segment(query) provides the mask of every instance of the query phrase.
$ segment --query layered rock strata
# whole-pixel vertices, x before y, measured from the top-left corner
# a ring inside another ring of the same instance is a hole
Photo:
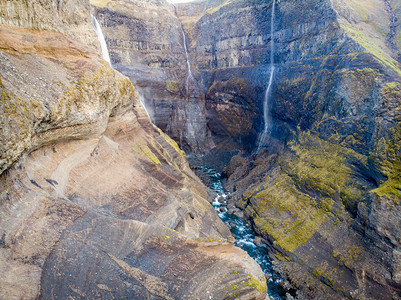
[[[63,32],[80,32],[81,22],[61,20],[66,10],[73,15],[64,4],[52,1],[28,2],[26,7],[20,7],[18,2],[6,1],[8,17],[2,12],[2,22],[15,26],[0,25],[1,152],[0,201],[0,299],[112,298],[159,299],[190,299],[225,298],[264,299],[266,295],[265,277],[259,266],[243,251],[233,246],[231,234],[207,201],[208,191],[190,169],[183,153],[173,141],[150,122],[129,79],[114,70],[82,41],[89,41],[84,35],[79,42]],[[77,8],[85,6],[85,32],[90,32],[89,4],[84,1],[76,1]],[[53,23],[55,27],[38,22],[31,16]],[[16,7],[13,15],[11,6]],[[30,10],[33,4],[35,14]]]
[[[276,6],[275,59],[277,63],[271,106],[273,121],[272,139],[269,149],[254,160],[238,156],[233,159],[227,171],[232,198],[254,225],[255,230],[262,235],[276,253],[276,265],[308,298],[349,297],[364,299],[391,299],[400,297],[399,265],[399,201],[401,197],[399,177],[400,67],[397,61],[399,50],[389,43],[388,36],[394,28],[384,3],[377,1],[362,4],[355,1],[308,2],[281,1]],[[204,77],[213,75],[213,83],[218,76],[231,76],[238,60],[242,61],[246,69],[249,64],[246,53],[251,37],[260,38],[260,47],[266,47],[261,58],[267,60],[269,54],[267,28],[271,4],[248,5],[235,1],[204,10],[204,15],[192,26],[194,33],[200,32],[195,45],[200,60],[206,56]],[[222,23],[241,13],[245,15],[252,9],[259,35],[251,32],[246,43],[235,38],[242,35],[220,30],[222,37],[215,45],[212,40],[201,45],[202,26],[220,28]],[[213,51],[214,47],[220,47],[219,51]]]
[[[141,96],[143,102],[153,123],[176,140],[186,151],[205,153],[213,147],[206,121],[206,114],[204,98],[204,93],[201,87],[199,74],[191,71],[192,55],[185,53],[186,47],[186,33],[182,31],[182,26],[175,15],[174,7],[164,1],[91,1],[95,8],[97,17],[104,31],[113,66],[131,79]]]

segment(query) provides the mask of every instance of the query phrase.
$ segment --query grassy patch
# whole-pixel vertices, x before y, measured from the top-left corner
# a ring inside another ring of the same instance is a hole
[[[343,27],[347,34],[364,48],[366,49],[366,51],[372,54],[381,62],[385,65],[389,67],[396,72],[401,76],[401,71],[398,62],[391,57],[390,55],[385,52],[385,50],[376,43],[370,39],[369,39],[367,34],[354,28],[347,22],[342,23]]]
[[[265,282],[263,282],[259,281],[256,277],[252,276],[251,277],[248,281],[248,285],[251,286],[253,285],[258,291],[264,294],[266,294],[267,290],[267,287]]]
[[[353,176],[353,171],[347,162],[349,158],[356,160],[363,164],[367,164],[367,158],[353,151],[338,144],[325,141],[309,132],[300,132],[297,139],[288,144],[290,151],[281,154],[277,160],[278,166],[274,172],[270,172],[258,183],[252,184],[244,194],[244,199],[249,199],[251,204],[246,209],[246,213],[253,216],[255,224],[262,231],[273,237],[276,243],[287,251],[292,252],[297,248],[308,241],[319,229],[324,223],[332,219],[336,214],[335,201],[341,201],[348,210],[355,213],[357,205],[362,199],[364,192]]]

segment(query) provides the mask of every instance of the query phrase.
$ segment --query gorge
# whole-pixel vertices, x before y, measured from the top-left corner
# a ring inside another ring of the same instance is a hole
[[[167,299],[335,299],[401,299],[401,54],[401,0],[208,0],[171,4],[164,0],[131,0],[7,1],[0,1],[0,93],[1,101],[0,196],[0,299],[90,299],[94,298]],[[234,245],[247,244],[260,266],[244,251]],[[223,204],[206,185],[224,196]],[[104,45],[108,48],[110,58],[108,64]],[[228,227],[237,235],[236,243]]]

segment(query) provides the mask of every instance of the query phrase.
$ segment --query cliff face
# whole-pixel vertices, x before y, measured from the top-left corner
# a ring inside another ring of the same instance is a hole
[[[380,94],[388,83],[398,80],[398,64],[386,41],[391,25],[384,4],[379,1],[373,1],[364,7],[351,1],[346,1],[342,4],[328,1],[280,1],[276,6],[273,35],[274,41],[273,54],[275,70],[270,106],[270,110],[274,120],[273,135],[281,138],[287,134],[288,126],[309,129],[314,124],[331,117],[341,121],[338,130],[343,139],[357,134],[347,145],[365,152],[373,146],[376,123],[375,117],[386,119],[383,114],[393,117],[393,108],[398,102],[380,104],[386,101]],[[221,3],[213,1],[204,7],[188,8],[191,4],[179,6],[177,11],[191,38],[191,46],[196,54],[196,64],[202,75],[206,92],[207,112],[211,117],[208,123],[214,138],[221,136],[248,142],[256,140],[255,135],[263,128],[262,109],[264,94],[270,77],[271,33],[272,2],[258,1],[233,1]],[[331,125],[321,124],[318,133],[326,138],[334,133]],[[189,12],[197,14],[197,22],[185,15]],[[361,124],[367,125],[369,133],[358,130]],[[232,20],[241,18],[241,25],[233,24]],[[380,113],[375,105],[384,106]],[[371,9],[376,14],[369,14]],[[336,7],[343,8],[337,12]]]
[[[399,23],[400,1],[363,1],[343,0],[305,1],[285,0],[277,1],[274,16],[272,12],[273,1],[205,1],[176,5],[176,14],[184,27],[193,72],[202,92],[198,103],[205,103],[198,118],[205,118],[215,146],[222,151],[242,150],[249,153],[253,151],[258,134],[263,128],[262,110],[265,91],[270,77],[272,48],[275,70],[271,95],[269,102],[272,124],[269,148],[254,158],[234,157],[227,171],[233,201],[240,207],[277,254],[276,264],[306,296],[318,298],[343,296],[365,299],[400,297],[399,257],[400,141],[400,64]],[[141,72],[149,71],[149,80],[141,89],[157,94],[165,90],[159,79],[155,81],[152,67],[140,61]],[[115,17],[111,12],[122,3],[110,0],[107,9],[98,9],[99,16],[108,14],[103,23],[109,31]],[[158,13],[173,24],[177,24],[168,37],[167,45],[177,45],[180,29],[174,15]],[[184,90],[185,80],[169,75],[159,62],[157,67],[179,84],[177,90]],[[176,69],[184,70],[186,58],[181,50],[181,56],[176,56]],[[134,64],[151,51],[135,52],[137,59],[123,64]],[[168,111],[175,109],[173,104],[161,101],[156,104]],[[166,57],[166,63],[173,61],[171,53],[161,48],[161,57]],[[153,11],[168,10],[165,4],[161,3]],[[114,34],[110,31],[108,39],[112,47]],[[170,118],[171,127],[176,126],[175,118]],[[144,40],[132,34],[134,42]],[[177,106],[177,111],[185,115],[181,106]],[[275,30],[270,30],[273,16]],[[154,31],[149,23],[143,27]]]
[[[231,234],[207,201],[208,192],[189,168],[183,153],[171,139],[151,124],[129,79],[114,70],[83,42],[92,42],[83,35],[80,42],[65,32],[90,32],[91,28],[88,2],[75,0],[72,12],[60,2],[49,1],[27,2],[23,9],[18,2],[3,1],[1,5],[7,5],[7,17],[1,9],[4,26],[0,25],[1,152],[0,203],[0,299],[97,298],[131,298],[196,299],[238,297],[264,299],[266,286],[263,271],[244,251],[233,246]],[[67,17],[75,15],[75,8],[84,8],[85,22],[83,27]],[[55,27],[46,27],[42,20],[51,20]],[[233,285],[241,285],[241,289],[229,289]]]
[[[199,75],[191,70],[193,63],[191,57],[187,57],[185,51],[185,41],[180,22],[176,17],[173,7],[165,1],[92,1],[96,11],[96,15],[104,31],[113,66],[131,79],[138,91],[152,121],[160,128],[180,143],[181,147],[188,151],[205,153],[213,147],[206,124],[206,115],[204,97],[204,93],[199,84]]]
[[[370,1],[362,3],[355,1],[281,1],[276,3],[274,37],[274,55],[275,71],[270,106],[273,122],[268,150],[251,159],[238,156],[233,159],[227,173],[233,201],[254,224],[255,230],[259,232],[277,253],[277,265],[307,297],[318,298],[342,296],[369,299],[400,297],[399,263],[399,173],[400,81],[399,50],[393,34],[397,32],[396,11],[389,10],[395,2]],[[237,101],[231,103],[229,92],[234,82],[245,82],[252,87],[254,105],[261,110],[264,89],[270,76],[271,30],[272,3],[237,1],[182,6],[180,17],[193,37],[193,45],[206,87],[208,108],[225,120],[224,115],[237,115]],[[197,22],[185,21],[188,12],[197,14]],[[232,25],[232,19],[242,19],[241,26]],[[220,130],[210,126],[213,136],[219,136]],[[255,119],[253,128],[261,128],[261,120]],[[220,93],[216,92],[217,82],[221,87]],[[209,36],[211,29],[218,34]]]
[[[86,1],[77,0],[65,1],[33,1],[17,0],[13,1],[7,0],[0,3],[0,24],[23,28],[46,30],[54,30],[62,33],[66,36],[79,40],[92,47],[100,50],[100,47],[96,35],[91,27],[91,21],[87,15],[90,10],[90,4]]]

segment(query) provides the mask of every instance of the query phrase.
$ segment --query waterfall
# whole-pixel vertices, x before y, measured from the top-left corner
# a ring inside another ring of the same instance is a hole
[[[111,63],[107,46],[102,30],[96,18],[92,15],[91,14],[91,19],[93,24],[95,28],[95,31],[98,37],[98,39],[101,45],[102,57],[105,61],[107,61],[111,66]]]
[[[92,23],[95,29],[95,31],[98,37],[98,39],[101,45],[102,57],[105,61],[107,61],[112,67],[109,54],[107,46],[104,35],[100,26],[95,16],[91,15],[91,17]],[[139,95],[140,101],[150,121],[153,122],[151,116],[153,116],[153,113],[148,111],[148,109],[150,108],[146,107],[145,102],[142,95]],[[124,74],[124,75],[129,76],[128,74]],[[139,90],[137,89],[138,94],[139,94]],[[120,72],[124,73],[123,71]]]
[[[185,53],[186,57],[187,69],[186,88],[186,92],[187,100],[189,97],[189,82],[191,78],[194,79],[193,76],[191,68],[190,58],[188,52],[186,41],[186,37],[183,25],[182,24],[178,17],[176,7],[173,5],[174,14],[177,19],[180,23],[180,27],[182,35],[183,41],[183,46]]]
[[[186,42],[186,38],[183,26],[181,22],[180,21],[180,25],[183,38],[183,46],[185,51],[187,66],[188,72],[186,82],[186,89],[187,99],[189,96],[189,80],[194,77],[193,76],[192,74],[190,60],[187,48]]]
[[[272,8],[271,21],[271,31],[270,54],[270,74],[268,84],[264,94],[263,105],[264,129],[262,133],[259,138],[258,148],[257,149],[257,154],[264,147],[267,141],[271,128],[270,99],[271,101],[271,91],[273,80],[275,70],[274,61],[274,30],[275,8],[276,0],[273,0]]]

